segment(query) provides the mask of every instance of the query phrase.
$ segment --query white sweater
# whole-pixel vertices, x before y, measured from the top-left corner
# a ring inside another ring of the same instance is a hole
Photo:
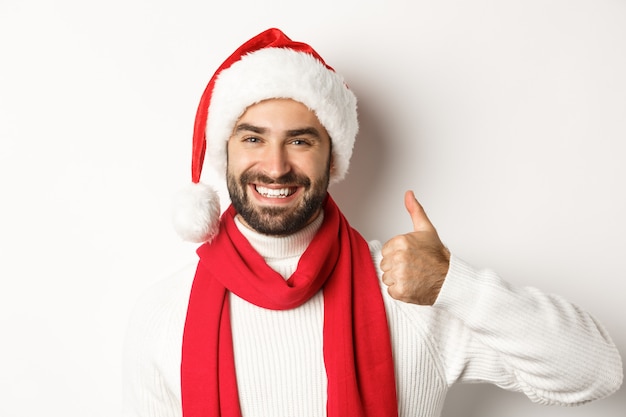
[[[438,299],[434,306],[417,306],[392,299],[381,281],[381,287],[389,323],[395,366],[399,416],[435,417],[440,415],[448,388],[455,382],[485,382],[526,394],[532,401],[545,404],[576,405],[607,396],[619,388],[623,379],[620,355],[606,332],[590,315],[559,297],[545,294],[533,288],[514,288],[490,271],[477,271],[453,255],[449,271]],[[266,310],[251,304],[231,294],[231,313],[236,372],[243,417],[325,417],[326,377],[322,354],[323,298],[320,292],[301,307],[285,311]],[[182,416],[180,394],[180,368],[182,336],[189,293],[195,270],[194,263],[150,290],[139,302],[128,329],[124,365],[124,415],[130,417],[178,417]],[[321,224],[321,218],[296,235],[285,237],[262,236],[238,225],[253,246],[273,269],[288,278],[295,270],[299,258]],[[381,243],[371,242],[370,246],[374,264],[379,268]]]

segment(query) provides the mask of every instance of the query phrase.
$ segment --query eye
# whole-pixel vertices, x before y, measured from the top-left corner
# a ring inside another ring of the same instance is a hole
[[[244,137],[242,141],[244,142],[251,143],[260,143],[261,141],[262,140],[258,137],[254,136],[247,136],[249,137]]]
[[[295,145],[300,146],[310,145],[310,142],[306,140],[302,139],[295,139],[291,141],[291,144]]]

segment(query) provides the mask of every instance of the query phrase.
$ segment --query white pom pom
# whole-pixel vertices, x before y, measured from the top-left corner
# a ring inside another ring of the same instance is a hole
[[[219,232],[220,202],[216,191],[211,187],[202,183],[192,184],[179,192],[175,200],[173,210],[173,222],[175,230],[183,240],[196,243],[201,243],[211,241],[214,236]]]

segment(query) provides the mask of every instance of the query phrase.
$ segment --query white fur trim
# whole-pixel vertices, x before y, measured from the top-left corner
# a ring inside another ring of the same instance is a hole
[[[220,201],[217,192],[211,187],[202,183],[192,184],[180,191],[174,200],[173,214],[173,224],[176,231],[183,240],[196,243],[210,242],[219,231]]]
[[[347,173],[356,135],[358,131],[357,106],[356,97],[347,87],[340,75],[324,66],[319,60],[309,54],[286,48],[265,48],[244,56],[230,67],[219,74],[213,89],[208,114],[206,135],[207,139],[207,156],[205,164],[215,170],[220,175],[224,175],[226,164],[226,144],[238,119],[250,105],[272,98],[290,98],[302,103],[315,112],[320,122],[331,136],[335,169],[331,177],[331,184],[343,179]]]

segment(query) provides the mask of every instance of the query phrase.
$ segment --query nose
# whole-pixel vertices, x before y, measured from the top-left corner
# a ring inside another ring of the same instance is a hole
[[[264,153],[262,163],[263,169],[267,175],[273,178],[278,178],[286,174],[291,170],[291,166],[289,162],[288,154],[284,146],[277,144],[266,147],[266,152]]]

